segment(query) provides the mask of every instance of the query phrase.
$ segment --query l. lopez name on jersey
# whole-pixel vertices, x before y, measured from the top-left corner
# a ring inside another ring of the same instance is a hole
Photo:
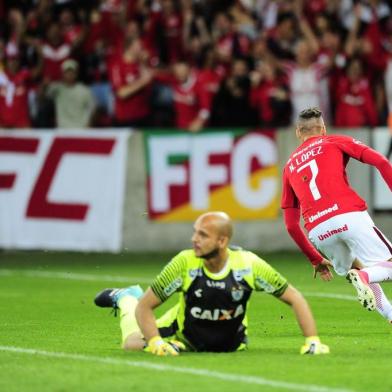
[[[297,167],[304,163],[311,158],[313,158],[323,153],[322,146],[318,146],[309,150],[302,153],[303,154],[297,155],[294,159],[294,156],[289,162],[289,166],[290,172],[291,172],[295,171],[296,165]]]

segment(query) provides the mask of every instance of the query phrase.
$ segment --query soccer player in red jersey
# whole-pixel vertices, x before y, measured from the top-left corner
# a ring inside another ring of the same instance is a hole
[[[366,202],[350,187],[345,169],[350,157],[376,167],[392,191],[392,166],[385,157],[359,141],[347,136],[339,135],[327,135],[321,111],[315,107],[301,111],[295,133],[302,143],[291,155],[284,168],[283,177],[283,190],[281,206],[284,212],[284,219],[288,232],[303,252],[314,266],[314,278],[318,272],[322,280],[329,281],[333,277],[328,267],[333,266],[338,275],[345,276],[353,285],[357,291],[359,300],[366,309],[376,310],[391,323],[392,321],[392,307],[378,283],[392,280],[392,245],[374,224],[367,211]],[[310,242],[299,224],[301,212]],[[318,250],[324,254],[326,258],[321,255]]]

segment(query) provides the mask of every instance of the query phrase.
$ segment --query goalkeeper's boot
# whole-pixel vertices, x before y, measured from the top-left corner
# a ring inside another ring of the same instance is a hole
[[[357,291],[358,299],[364,308],[370,311],[376,310],[376,301],[375,296],[368,283],[366,278],[360,270],[352,269],[347,274],[346,278],[354,287]]]
[[[116,310],[118,308],[118,304],[119,300],[125,296],[132,296],[139,300],[143,294],[143,290],[139,285],[136,285],[125,288],[112,288],[106,289],[97,294],[94,301],[97,306],[102,307],[111,307]]]

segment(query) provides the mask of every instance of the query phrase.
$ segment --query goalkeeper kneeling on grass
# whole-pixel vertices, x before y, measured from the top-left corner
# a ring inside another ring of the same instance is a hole
[[[195,221],[192,239],[193,249],[182,251],[171,260],[153,282],[144,294],[140,286],[117,289],[107,289],[98,294],[95,299],[95,304],[102,307],[112,307],[119,310],[123,345],[124,350],[144,350],[156,355],[177,355],[182,350],[191,351],[229,352],[246,349],[247,345],[247,314],[248,302],[252,291],[264,291],[291,306],[305,338],[305,342],[300,350],[300,354],[329,354],[329,347],[321,343],[317,334],[315,322],[308,304],[302,295],[281,275],[267,263],[251,252],[229,248],[229,243],[233,231],[231,219],[225,212],[210,212],[202,215]],[[179,292],[179,302],[159,319],[155,319],[153,310],[165,301],[175,292]]]

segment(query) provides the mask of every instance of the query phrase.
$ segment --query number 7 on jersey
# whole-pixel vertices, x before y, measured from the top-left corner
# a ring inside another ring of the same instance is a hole
[[[304,169],[309,166],[311,171],[311,178],[309,182],[309,187],[314,200],[319,200],[321,197],[319,190],[316,183],[316,178],[319,172],[316,160],[314,159],[311,160],[305,164],[299,167],[298,166],[297,173],[298,173]]]

